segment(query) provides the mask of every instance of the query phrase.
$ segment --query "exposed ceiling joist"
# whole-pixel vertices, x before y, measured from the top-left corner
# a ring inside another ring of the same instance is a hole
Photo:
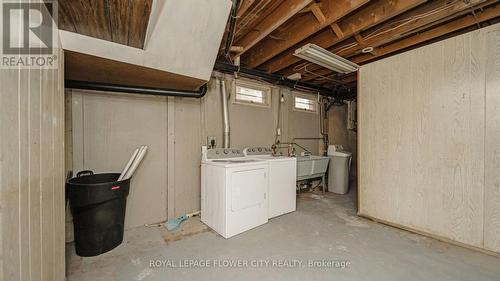
[[[255,0],[243,0],[239,10],[238,9],[237,17],[239,18],[245,13],[246,13],[249,8],[254,4]]]
[[[378,1],[372,1],[365,7],[358,12],[339,21],[338,24],[343,34],[345,34],[345,38],[352,36],[375,25],[379,24],[409,10],[427,1],[424,0],[402,0],[384,1],[380,0]],[[301,60],[293,55],[294,50],[289,50],[284,52],[274,59],[260,67],[272,73],[277,72]],[[313,43],[324,48],[328,48],[341,41],[330,29],[325,29],[307,40],[307,43]]]
[[[326,22],[327,20],[326,16],[325,16],[320,7],[317,3],[313,3],[310,7],[310,9],[313,14],[316,18],[320,24]]]
[[[239,55],[243,54],[275,30],[285,22],[301,10],[312,2],[312,0],[287,0],[289,1],[282,2],[270,15],[263,19],[260,23],[255,26],[253,30],[249,32],[244,36],[237,41],[236,44],[244,47],[243,51]]]
[[[449,0],[437,0],[418,7],[391,20],[382,27],[374,27],[373,30],[367,30],[364,37],[357,35],[356,39],[357,43],[347,42],[340,45],[333,46],[330,50],[334,53],[345,58],[348,58],[361,52],[364,47],[371,47],[375,48],[375,54],[378,52],[377,47],[396,40],[409,34],[416,32],[422,28],[437,25],[444,19],[451,17],[456,17],[470,11],[471,7],[477,8],[495,1],[473,0],[468,3],[461,1],[450,2]],[[318,71],[318,74],[322,76],[332,74],[332,72],[321,67],[316,65],[309,67],[309,71]],[[284,74],[298,72],[292,68],[283,71]],[[314,80],[314,76],[304,79],[304,81]]]
[[[491,20],[500,16],[500,3],[483,11],[479,11],[473,15],[469,14],[447,23],[441,25],[437,27],[403,39],[399,41],[378,48],[378,54],[375,56],[367,54],[362,54],[357,56],[352,59],[354,62],[362,64],[398,51],[435,39],[450,33],[458,31],[471,26],[474,26],[480,23]]]
[[[405,50],[414,46],[418,46],[427,42],[442,38],[449,34],[456,32],[465,31],[472,27],[477,28],[479,24],[495,19],[500,19],[500,4],[497,4],[474,14],[469,14],[458,18],[439,26],[392,43],[378,48],[377,55],[363,54],[353,57],[352,61],[361,64],[367,63],[386,56]],[[350,75],[340,79],[341,83],[346,84],[352,83],[356,81],[356,75]],[[317,76],[312,79],[303,79],[306,82],[315,80],[315,84],[323,85],[326,79],[318,78]],[[327,73],[317,73],[323,75],[330,75]]]
[[[248,7],[246,12],[238,16],[239,13],[237,13],[237,23],[235,31],[235,36],[234,41],[237,42],[246,35],[251,32],[262,31],[257,29],[257,25],[273,13],[273,11],[279,7],[286,0],[256,0]],[[242,6],[247,2],[245,0],[240,6],[239,12]]]
[[[275,38],[281,38],[281,40],[275,40],[271,38],[266,38],[247,52],[242,58],[243,63],[254,68],[269,60],[297,44],[319,31],[330,26],[330,25],[351,12],[359,8],[369,1],[367,0],[323,0],[321,7],[326,19],[322,24],[312,14],[311,16],[303,15],[299,18],[295,18],[288,28],[281,31],[276,32],[272,34]]]
[[[378,47],[411,34],[424,27],[429,28],[435,26],[438,28],[443,18],[457,17],[470,12],[470,8],[478,9],[487,4],[499,1],[472,0],[467,4],[462,1],[456,1],[451,3],[447,0],[439,0],[419,7],[409,12],[395,18],[381,28],[376,26],[373,30],[368,30],[363,40],[363,44],[358,43],[348,43],[333,47],[331,51],[338,55],[347,58],[360,53],[361,49],[367,46],[375,48],[375,51],[370,54],[366,54],[366,56],[377,57],[382,56]],[[315,65],[308,67],[308,71],[316,73],[319,77],[324,76],[330,76],[334,72]],[[305,77],[303,81],[311,81],[317,78],[313,74],[308,77]],[[285,74],[297,72],[292,67],[282,72]]]

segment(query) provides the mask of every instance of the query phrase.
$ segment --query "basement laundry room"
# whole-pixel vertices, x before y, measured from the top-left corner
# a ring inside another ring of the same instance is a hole
[[[2,0],[0,7],[2,41],[0,55],[0,281],[249,280],[405,280],[500,281],[500,0],[209,0]]]

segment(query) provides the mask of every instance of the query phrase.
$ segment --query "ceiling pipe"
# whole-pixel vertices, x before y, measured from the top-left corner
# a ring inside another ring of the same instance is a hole
[[[123,85],[112,84],[93,82],[85,81],[69,80],[65,80],[65,88],[69,88],[87,90],[114,92],[128,93],[149,95],[162,96],[171,96],[193,98],[202,98],[206,94],[208,89],[207,84],[201,86],[198,91],[190,91],[167,89],[162,88],[142,87]]]
[[[346,88],[347,89],[332,89],[320,86],[310,83],[293,80],[287,78],[278,74],[273,74],[260,70],[254,69],[238,66],[223,62],[217,61],[215,64],[214,69],[221,72],[228,73],[237,73],[255,78],[259,78],[271,83],[286,86],[292,88],[315,92],[327,96],[342,97],[346,96],[355,95],[355,90]]]

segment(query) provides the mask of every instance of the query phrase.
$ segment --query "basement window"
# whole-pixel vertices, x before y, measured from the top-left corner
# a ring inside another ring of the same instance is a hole
[[[317,106],[316,97],[312,96],[303,95],[299,94],[295,94],[294,97],[294,110],[301,111],[312,112],[316,113],[317,111]]]
[[[268,87],[257,85],[238,82],[236,85],[236,92],[234,102],[238,104],[253,105],[260,106],[269,107],[270,103],[270,93],[271,89]]]

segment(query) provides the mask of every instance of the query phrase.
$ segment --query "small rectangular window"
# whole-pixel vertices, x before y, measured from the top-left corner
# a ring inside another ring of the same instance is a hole
[[[316,98],[311,97],[311,98],[303,96],[298,96],[297,94],[294,98],[294,109],[301,111],[316,112],[317,110],[317,105]]]
[[[244,104],[249,104],[268,107],[269,105],[269,100],[270,88],[256,86],[244,84],[239,84],[241,85],[236,85],[235,103]]]

